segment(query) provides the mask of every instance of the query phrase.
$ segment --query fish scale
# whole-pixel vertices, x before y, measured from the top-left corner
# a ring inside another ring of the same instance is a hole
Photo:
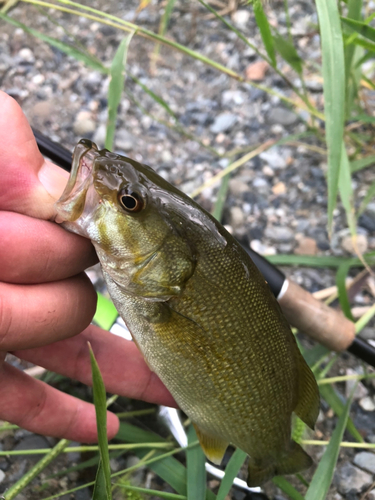
[[[260,485],[277,474],[298,472],[311,465],[312,461],[299,445],[291,440],[291,419],[293,411],[312,428],[319,412],[319,395],[315,379],[299,351],[293,335],[269,287],[247,254],[226,230],[196,203],[164,180],[148,167],[105,150],[99,151],[93,143],[83,139],[75,150],[71,179],[56,207],[65,228],[91,239],[96,249],[111,297],[151,369],[160,377],[179,405],[194,423],[202,448],[210,460],[219,463],[229,443],[234,444],[249,454],[249,486]]]

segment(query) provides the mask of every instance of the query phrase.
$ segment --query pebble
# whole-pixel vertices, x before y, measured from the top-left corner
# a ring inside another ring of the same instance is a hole
[[[6,476],[5,474],[1,469],[0,471],[0,483],[4,481],[3,480],[5,479]]]
[[[364,254],[367,250],[368,246],[368,242],[367,237],[363,234],[357,234],[356,241],[357,246],[358,250],[361,254]],[[348,236],[344,237],[341,243],[342,248],[347,252],[355,255],[356,253],[354,248],[353,243],[352,237],[348,235]]]
[[[245,219],[244,213],[243,212],[240,207],[235,206],[230,208],[230,223],[233,228],[237,228],[244,225]]]
[[[341,494],[346,495],[350,493],[359,493],[372,484],[372,476],[358,468],[349,463],[345,463],[344,465],[338,467],[335,473],[335,482],[338,490]]]
[[[368,396],[363,398],[362,397],[359,401],[359,404],[363,410],[371,412],[375,410],[375,404],[372,398]]]
[[[237,115],[230,113],[220,113],[215,119],[213,123],[210,127],[210,131],[215,134],[217,134],[225,132],[232,128],[236,123],[237,123],[238,119]]]
[[[30,64],[35,62],[35,58],[33,52],[28,48],[23,48],[18,52],[18,56],[21,61],[21,62],[30,63]]]
[[[244,29],[246,26],[249,20],[251,15],[250,11],[242,9],[239,9],[234,12],[232,16],[232,20],[235,25],[240,28]]]
[[[249,188],[248,184],[240,180],[236,179],[231,179],[229,182],[229,192],[235,197],[239,197],[244,193],[248,192]]]
[[[46,101],[41,101],[36,103],[32,108],[31,112],[32,116],[43,119],[50,117],[54,111],[54,107],[55,105],[53,101],[54,100],[44,100]]]
[[[286,161],[281,154],[279,148],[275,147],[274,147],[260,154],[259,157],[268,164],[271,168],[276,169],[285,169],[287,165]]]
[[[364,470],[373,474],[375,474],[375,454],[370,452],[362,451],[364,452],[357,453],[354,458],[354,464]]]
[[[291,111],[285,108],[279,107],[274,107],[269,111],[267,119],[270,124],[279,124],[285,126],[290,126],[294,124],[299,120],[298,115]]]
[[[294,250],[294,254],[299,255],[316,255],[318,250],[317,246],[317,242],[313,239],[308,237],[303,237],[303,238],[299,240],[298,245]]]
[[[76,116],[73,126],[74,133],[82,137],[93,134],[96,128],[95,120],[94,122],[91,112],[83,110],[79,112]]]
[[[285,194],[286,190],[286,186],[283,182],[279,182],[272,187],[272,192],[276,195],[278,195]]]
[[[353,379],[351,380],[347,380],[346,383],[345,391],[346,397],[350,396],[355,386],[356,386],[353,399],[358,400],[368,396],[368,389],[364,386],[362,382],[361,382],[357,380]],[[358,375],[358,372],[357,372],[349,367],[346,371],[346,375]]]
[[[261,255],[275,255],[277,250],[273,247],[268,246],[264,244],[259,240],[255,239],[253,239],[250,244],[250,246],[253,250]]]
[[[264,236],[276,242],[289,242],[293,240],[294,236],[294,231],[287,227],[279,226],[268,226],[265,230]]]
[[[251,64],[247,67],[245,71],[246,77],[248,80],[257,81],[262,81],[265,77],[267,71],[269,67],[269,64],[265,61],[261,60]]]
[[[366,229],[371,232],[375,232],[375,216],[374,212],[366,211],[359,217],[358,222],[359,226],[360,226]]]

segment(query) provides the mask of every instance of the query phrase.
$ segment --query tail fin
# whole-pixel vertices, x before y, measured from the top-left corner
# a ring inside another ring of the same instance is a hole
[[[313,463],[311,457],[302,449],[300,445],[293,441],[292,440],[290,450],[276,461],[270,464],[264,465],[258,465],[250,458],[248,469],[249,473],[247,483],[249,487],[260,486],[277,475],[290,474],[296,473],[310,467]]]

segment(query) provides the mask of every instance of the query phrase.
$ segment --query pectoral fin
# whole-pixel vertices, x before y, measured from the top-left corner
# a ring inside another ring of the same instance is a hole
[[[219,438],[210,436],[203,431],[195,424],[193,424],[201,446],[207,458],[211,461],[219,466],[223,458],[226,450],[229,444],[228,442]]]

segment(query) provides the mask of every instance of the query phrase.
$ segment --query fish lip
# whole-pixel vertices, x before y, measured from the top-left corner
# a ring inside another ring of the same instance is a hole
[[[74,197],[78,196],[81,191],[86,191],[91,181],[94,168],[94,161],[98,154],[98,148],[94,143],[87,139],[81,139],[74,150],[72,165],[70,176],[67,184],[61,196],[55,204],[55,207],[57,214],[54,221],[58,223],[74,220],[79,217],[73,214],[74,210],[71,202]]]

